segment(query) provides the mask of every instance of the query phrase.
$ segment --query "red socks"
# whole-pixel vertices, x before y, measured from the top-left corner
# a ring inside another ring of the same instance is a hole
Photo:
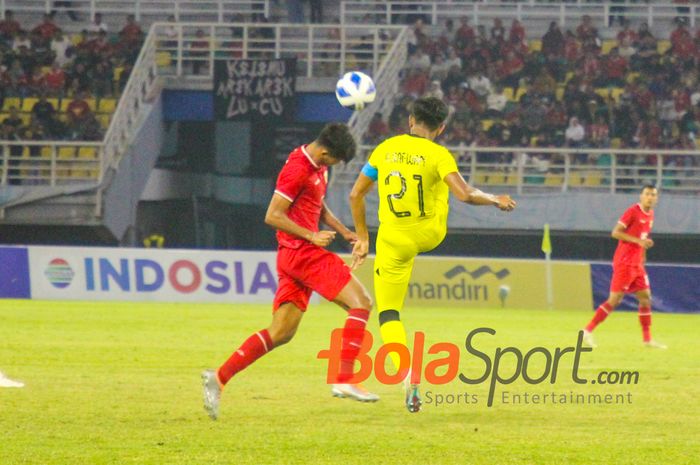
[[[236,374],[244,369],[256,360],[268,352],[273,349],[273,344],[267,329],[263,329],[249,337],[229,358],[218,370],[218,378],[223,386]]]
[[[643,341],[647,342],[651,341],[651,335],[650,331],[651,321],[651,307],[641,307],[640,305],[638,314],[640,323],[642,327],[643,337]]]
[[[363,309],[350,309],[343,330],[343,339],[342,339],[340,368],[337,380],[340,383],[345,383],[352,378],[354,369],[354,363],[360,349],[364,337],[366,324],[369,317],[369,310]]]
[[[606,301],[598,307],[593,318],[585,328],[588,332],[592,332],[598,324],[605,320],[607,316],[611,313],[613,309],[607,301]]]

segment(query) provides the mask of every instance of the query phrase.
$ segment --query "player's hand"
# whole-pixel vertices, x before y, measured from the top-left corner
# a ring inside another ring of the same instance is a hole
[[[639,245],[645,249],[646,250],[652,247],[653,247],[654,243],[653,240],[646,238],[648,239],[643,239],[641,240]]]
[[[354,271],[356,269],[362,264],[367,256],[369,249],[369,241],[365,240],[362,240],[358,238],[354,244],[352,254],[352,260],[350,268]]]
[[[497,207],[498,208],[503,211],[511,211],[516,207],[516,202],[508,195],[500,195],[496,197],[498,202]]]
[[[354,245],[357,241],[359,239],[356,233],[349,231],[349,232],[343,235],[343,237],[346,241],[352,245]]]
[[[322,230],[317,232],[313,232],[310,241],[311,243],[320,247],[327,247],[334,239],[336,235],[335,231]]]

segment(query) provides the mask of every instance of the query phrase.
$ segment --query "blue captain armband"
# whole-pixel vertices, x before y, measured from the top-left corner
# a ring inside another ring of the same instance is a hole
[[[367,162],[363,167],[361,171],[361,173],[368,177],[374,181],[377,181],[378,177],[378,170]]]

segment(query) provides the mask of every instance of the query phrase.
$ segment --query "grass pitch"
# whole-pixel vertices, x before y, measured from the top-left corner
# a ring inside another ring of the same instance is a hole
[[[570,379],[570,363],[561,365],[558,383],[530,386],[521,381],[498,388],[494,407],[486,407],[487,384],[469,386],[457,380],[443,386],[424,386],[422,390],[446,396],[466,393],[478,403],[427,404],[419,414],[410,414],[404,408],[401,388],[370,380],[364,384],[383,398],[374,405],[332,398],[325,382],[326,362],[315,358],[318,351],[328,347],[330,329],[343,324],[344,312],[329,304],[311,306],[291,344],[275,350],[235,377],[224,392],[220,421],[212,422],[202,408],[199,373],[203,368],[219,366],[247,336],[269,324],[270,306],[0,301],[0,370],[27,383],[24,389],[0,389],[0,464],[548,464],[580,464],[699,463],[700,398],[700,316],[654,314],[653,334],[671,347],[667,351],[643,349],[636,313],[615,312],[596,332],[600,348],[582,357],[580,374],[590,379],[601,370],[639,371],[639,384],[627,386],[576,385]],[[525,352],[536,345],[551,348],[575,345],[576,332],[593,313],[547,311],[431,309],[406,309],[402,316],[409,330],[425,331],[427,347],[436,342],[452,342],[462,347],[467,332],[486,325],[498,331],[495,336],[478,336],[477,348],[492,355],[496,347],[514,346]],[[577,404],[511,405],[501,403],[501,392],[630,394],[631,403],[604,405]],[[484,371],[484,362],[462,351],[461,370],[474,376]],[[531,365],[532,374],[544,365],[542,356]],[[369,329],[379,337],[375,314]],[[426,354],[424,364],[436,357]]]

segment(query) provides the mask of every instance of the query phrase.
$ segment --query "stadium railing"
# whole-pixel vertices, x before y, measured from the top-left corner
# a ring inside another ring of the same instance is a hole
[[[279,58],[296,57],[298,61],[297,74],[304,77],[336,77],[348,70],[361,69],[375,75],[383,59],[391,52],[391,48],[404,27],[400,26],[354,25],[333,25],[270,23],[234,23],[224,24],[202,23],[159,23],[154,26],[157,48],[157,56],[160,72],[163,76],[182,77],[198,80],[212,80],[215,59],[251,58]]]
[[[71,0],[68,6],[52,0],[0,0],[0,14],[7,10],[13,11],[17,17],[32,16],[38,25],[42,14],[54,11],[58,14],[71,14],[82,19],[75,22],[67,21],[60,25],[72,32],[85,28],[97,12],[101,13],[104,21],[111,28],[110,32],[118,32],[124,21],[125,14],[134,14],[136,21],[146,28],[155,22],[167,20],[172,15],[176,21],[200,21],[221,22],[230,21],[238,15],[246,15],[261,14],[268,17],[270,12],[270,0],[108,0]]]
[[[457,160],[460,171],[472,185],[495,187],[502,191],[524,194],[531,193],[581,191],[622,193],[638,189],[638,185],[649,184],[657,186],[668,192],[693,195],[700,195],[700,152],[688,150],[646,149],[541,148],[473,147],[462,145],[447,147]],[[335,181],[347,187],[352,185],[364,162],[375,146],[363,144],[359,150],[360,154],[355,162],[336,169]]]
[[[374,22],[380,24],[394,24],[405,21],[406,17],[413,18],[423,16],[433,25],[441,24],[447,19],[452,19],[458,29],[461,17],[469,17],[472,28],[481,25],[491,26],[494,18],[502,19],[507,30],[513,18],[522,21],[529,38],[539,38],[546,32],[550,21],[556,21],[562,29],[574,28],[579,24],[583,15],[589,15],[601,34],[605,35],[605,29],[611,18],[622,16],[630,20],[634,24],[645,22],[654,30],[660,32],[669,32],[674,26],[674,20],[679,17],[685,17],[691,27],[695,27],[700,17],[700,6],[693,4],[645,2],[636,3],[626,2],[588,2],[502,1],[491,1],[481,2],[469,1],[423,0],[419,2],[402,0],[394,1],[363,0],[365,1],[343,1],[340,5],[340,16],[342,24],[350,24]]]

